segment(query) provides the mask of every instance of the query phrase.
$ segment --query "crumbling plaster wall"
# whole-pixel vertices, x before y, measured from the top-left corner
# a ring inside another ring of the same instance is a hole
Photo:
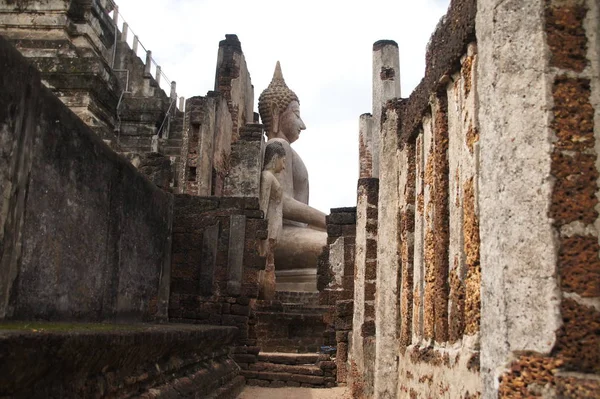
[[[481,170],[480,189],[482,276],[482,371],[485,389],[484,398],[564,397],[569,398],[598,398],[600,390],[598,375],[600,371],[600,306],[598,226],[598,173],[599,59],[598,25],[600,18],[598,2],[581,0],[519,2],[520,9],[517,14],[513,4],[494,1],[478,1],[478,41],[481,55],[478,69],[481,75],[478,92],[481,103]]]
[[[351,356],[360,377],[363,390],[353,389],[361,397],[424,397],[473,398],[481,395],[482,384],[479,372],[479,317],[480,313],[479,268],[479,215],[477,192],[478,137],[476,83],[477,48],[475,44],[475,0],[453,1],[446,17],[439,25],[428,46],[426,76],[408,99],[397,99],[387,102],[381,118],[379,157],[379,176],[380,180],[376,242],[377,258],[375,317],[375,343],[374,376],[367,375],[366,344],[357,340],[356,325],[353,334]],[[359,202],[357,241],[357,287],[363,284],[359,261],[364,262],[358,238],[364,235]],[[365,308],[355,302],[355,321],[364,320]],[[367,389],[374,383],[373,392]]]

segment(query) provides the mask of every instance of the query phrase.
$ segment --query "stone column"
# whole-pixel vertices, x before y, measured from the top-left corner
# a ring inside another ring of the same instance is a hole
[[[373,123],[371,132],[372,152],[372,177],[379,177],[380,154],[381,138],[381,120],[383,110],[387,101],[401,96],[400,81],[400,75],[399,52],[397,42],[390,40],[381,40],[374,43],[373,48],[373,77],[372,98],[373,104],[372,117]]]
[[[368,178],[372,176],[373,150],[373,118],[371,114],[367,113],[360,116],[359,127],[359,178]]]
[[[554,185],[551,168],[552,141],[551,126],[553,101],[552,96],[552,82],[544,29],[544,9],[547,2],[543,0],[508,2],[500,0],[478,0],[476,25],[479,55],[477,92],[479,99],[479,112],[481,163],[479,186],[482,285],[481,336],[481,372],[485,399],[499,398],[499,377],[509,366],[514,353],[531,351],[541,355],[549,355],[556,340],[555,332],[561,327],[560,312],[560,296],[556,273],[558,247],[557,236],[549,213]]]
[[[399,197],[398,188],[398,101],[389,101],[387,107],[386,114],[387,118],[381,129],[379,181],[380,181],[378,206],[377,269],[377,294],[375,300],[376,356],[375,365],[375,379],[374,398],[395,398],[397,389],[397,355],[396,350],[390,350],[398,347],[399,251],[398,232],[398,201]]]

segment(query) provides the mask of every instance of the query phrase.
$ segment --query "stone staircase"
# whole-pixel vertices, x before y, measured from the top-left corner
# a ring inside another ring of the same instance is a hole
[[[247,385],[273,388],[290,387],[329,388],[336,386],[336,361],[329,353],[318,353],[330,342],[326,328],[331,317],[331,307],[319,305],[319,292],[305,292],[277,291],[275,300],[258,300],[255,305],[257,346],[261,348],[254,362],[241,364],[241,375],[245,377]]]
[[[257,320],[256,327],[257,341],[262,351],[271,352],[304,353],[316,353],[326,343],[324,339],[329,318],[330,307],[315,304],[315,298],[318,299],[318,293],[297,293],[304,295],[301,302],[283,302],[279,300],[257,300],[255,310]],[[291,295],[284,292],[277,295],[287,301]]]
[[[258,356],[257,362],[249,364],[247,370],[241,370],[240,374],[246,378],[246,385],[277,388],[280,387],[295,387],[326,388],[334,387],[336,384],[336,364],[329,354],[302,353],[260,352]]]

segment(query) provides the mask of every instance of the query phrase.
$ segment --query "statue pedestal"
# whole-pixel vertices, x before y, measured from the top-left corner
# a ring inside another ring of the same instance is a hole
[[[276,277],[276,291],[289,291],[312,292],[317,292],[317,268],[304,268],[302,269],[278,270],[275,271]]]

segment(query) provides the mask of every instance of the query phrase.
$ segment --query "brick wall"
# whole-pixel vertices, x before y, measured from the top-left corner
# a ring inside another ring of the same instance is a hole
[[[351,337],[352,345],[350,356],[351,377],[350,381],[353,393],[357,397],[364,395],[368,397],[373,394],[375,349],[375,304],[377,269],[377,235],[379,180],[375,178],[363,178],[358,181],[357,212],[357,220],[355,246],[354,299],[353,320],[353,329]]]
[[[428,47],[425,77],[409,98],[388,101],[383,111],[381,122],[378,190],[368,198],[372,184],[366,178],[359,181],[358,219],[356,250],[357,261],[351,361],[353,369],[352,387],[355,395],[369,397],[435,397],[468,398],[481,396],[482,387],[479,369],[480,264],[479,253],[478,166],[479,159],[478,126],[475,89],[478,46],[474,42],[476,1],[453,1],[446,17],[436,30]],[[360,332],[357,323],[363,323]]]
[[[166,318],[171,228],[172,196],[152,184],[128,162],[113,151],[41,83],[40,74],[4,39],[0,37],[0,70],[2,93],[0,97],[0,140],[3,144],[0,153],[0,194],[4,200],[0,216],[0,318],[76,321],[146,321]]]
[[[171,292],[169,308],[169,319],[173,322],[234,326],[238,327],[239,331],[235,360],[241,364],[253,362],[258,351],[256,346],[255,319],[253,307],[258,294],[259,284],[258,280],[259,272],[265,265],[265,259],[258,254],[258,241],[267,237],[267,224],[263,218],[256,198],[230,197],[199,197],[184,195],[176,195],[174,209]]]
[[[355,252],[356,218],[356,208],[333,208],[326,219],[328,236],[327,245],[319,259],[317,272],[318,276],[317,287],[320,292],[320,305],[329,305],[331,309],[329,330],[331,337],[326,344],[335,345],[337,349],[336,362],[338,383],[346,383],[348,371],[348,341],[349,334],[352,329],[353,310]]]

